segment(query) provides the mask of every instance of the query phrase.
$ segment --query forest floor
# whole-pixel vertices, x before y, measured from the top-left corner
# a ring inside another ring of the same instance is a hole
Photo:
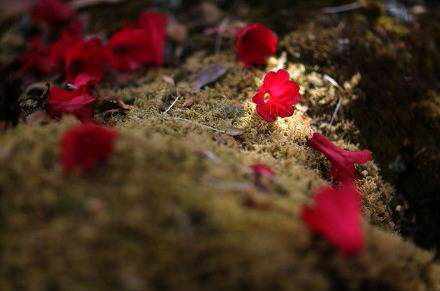
[[[1,88],[0,155],[0,244],[1,253],[0,290],[205,290],[209,288],[215,290],[440,290],[440,229],[440,192],[440,79],[440,11],[435,3],[364,1],[346,11],[334,1],[299,1],[294,5],[278,1],[251,4],[223,1],[221,5],[188,3],[172,6],[170,1],[159,1],[155,8],[167,12],[173,20],[168,39],[164,66],[142,69],[130,74],[106,76],[96,89],[95,120],[118,129],[119,134],[114,151],[107,164],[86,175],[65,175],[59,163],[59,141],[62,133],[79,122],[70,115],[56,122],[40,115],[26,116],[19,100],[47,94],[47,86],[60,83],[59,76],[12,78],[16,58],[23,50],[28,20],[20,8],[1,16],[0,41]],[[366,248],[356,257],[346,258],[320,237],[310,232],[299,217],[301,206],[310,202],[315,190],[330,183],[329,163],[306,144],[313,132],[320,132],[347,150],[370,149],[374,160],[357,167],[360,176],[357,185],[361,193]],[[267,124],[255,114],[255,105],[251,100],[266,72],[276,68],[285,68],[299,85],[302,98],[293,115]],[[277,53],[263,66],[246,68],[238,62],[234,50],[234,38],[228,32],[229,27],[252,22],[263,23],[277,33],[280,41]],[[151,7],[140,1],[131,0],[80,7],[79,13],[86,21],[88,34],[108,35]],[[276,178],[257,182],[249,166],[259,163],[271,166]],[[208,77],[210,82],[199,81]]]

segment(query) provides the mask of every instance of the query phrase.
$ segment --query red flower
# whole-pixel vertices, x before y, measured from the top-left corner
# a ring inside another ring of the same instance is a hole
[[[38,1],[32,10],[32,16],[34,20],[46,23],[52,26],[67,23],[75,14],[73,9],[68,5],[58,0],[38,0]]]
[[[309,141],[309,145],[323,154],[330,160],[331,164],[331,174],[334,180],[339,182],[350,181],[354,179],[356,171],[354,164],[363,164],[371,160],[372,158],[371,152],[367,150],[351,152],[340,148],[335,145],[324,136],[318,133],[314,133],[312,137]]]
[[[339,188],[325,187],[319,189],[313,198],[314,202],[314,206],[304,206],[302,210],[301,217],[311,230],[323,235],[327,240],[342,251],[346,255],[354,255],[358,253],[362,250],[364,244],[361,224],[360,195],[358,191],[354,188],[353,184],[348,183],[343,185]]]
[[[93,169],[99,162],[105,162],[113,152],[114,143],[118,135],[116,131],[111,129],[107,128],[91,123],[85,123],[76,126],[68,130],[62,137],[60,145],[61,147],[61,164],[65,172],[75,170],[82,172]]]
[[[154,12],[144,12],[139,16],[138,23],[138,27],[146,30],[149,40],[149,49],[150,59],[148,62],[155,65],[162,65],[164,61],[164,57],[166,34],[168,21],[168,17],[166,14]]]
[[[266,177],[271,178],[275,175],[274,171],[269,167],[263,164],[253,164],[255,165],[251,165],[250,167],[253,172],[255,176],[261,177],[262,176]]]
[[[28,47],[21,57],[21,69],[20,69],[22,73],[33,72],[39,73],[43,75],[47,75],[53,72],[54,66],[51,60],[48,46],[46,46],[40,37],[36,37],[30,40]]]
[[[250,24],[238,31],[235,43],[235,49],[239,60],[245,64],[248,67],[252,65],[262,65],[266,64],[267,58],[274,54],[277,50],[278,38],[274,32],[262,24],[256,23],[254,24]]]
[[[64,114],[71,114],[75,116],[82,121],[88,121],[92,120],[93,116],[93,110],[91,106],[95,100],[93,96],[88,93],[86,88],[82,87],[78,89],[71,91],[64,90],[60,88],[56,87],[52,87],[49,92],[48,105],[48,112],[52,117],[56,118],[60,118]]]
[[[66,76],[69,82],[73,82],[79,74],[86,74],[100,82],[103,76],[108,58],[108,54],[106,49],[98,38],[93,38],[93,39],[77,41],[76,44],[69,48],[65,56]]]
[[[257,104],[256,111],[265,120],[269,122],[275,121],[277,117],[287,117],[292,115],[294,111],[293,105],[299,102],[300,98],[299,87],[295,82],[290,80],[289,73],[285,70],[278,70],[280,71],[267,73],[264,79],[263,84],[253,98],[252,101]]]
[[[152,43],[147,31],[143,29],[129,28],[124,28],[112,36],[108,44],[109,49],[111,53],[111,63],[113,67],[119,70],[128,71],[136,70],[146,63],[162,63],[162,60],[157,60],[154,50],[154,43]]]
[[[83,40],[79,34],[72,34],[69,30],[64,30],[61,34],[58,40],[53,43],[50,48],[50,59],[54,66],[58,68],[64,68],[67,55],[70,48]]]

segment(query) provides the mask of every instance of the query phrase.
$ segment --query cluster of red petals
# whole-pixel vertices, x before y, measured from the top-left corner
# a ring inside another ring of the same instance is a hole
[[[69,114],[76,116],[80,120],[84,122],[93,120],[93,110],[92,106],[96,99],[89,93],[88,89],[85,85],[83,86],[71,91],[62,89],[57,87],[52,87],[49,92],[48,107],[48,113],[54,118],[60,118],[62,115]]]
[[[60,161],[63,168],[64,172],[76,171],[80,172],[84,172],[92,169],[100,163],[104,162],[109,158],[113,151],[114,143],[118,135],[115,130],[104,127],[91,123],[83,123],[72,128],[66,132],[62,137],[60,145],[61,149],[61,157]]]
[[[363,233],[361,225],[360,194],[353,185],[352,183],[345,183],[336,188],[325,187],[318,190],[314,197],[314,204],[311,206],[305,206],[302,210],[301,217],[311,230],[320,234],[326,238],[331,243],[339,249],[344,255],[356,255],[362,250],[364,243]]]
[[[275,53],[277,49],[278,39],[277,35],[271,30],[262,24],[255,23],[248,25],[237,32],[235,44],[235,48],[238,58],[245,66],[260,65],[264,65],[269,57]]]
[[[162,65],[164,61],[164,56],[167,20],[167,15],[153,12],[144,12],[139,18],[137,25],[134,27],[127,27],[123,28],[114,34],[110,39],[108,43],[108,48],[110,53],[112,66],[116,69],[123,71],[132,71],[137,69],[145,64]]]
[[[78,41],[65,52],[65,71],[66,77],[69,82],[73,82],[78,75],[82,74],[86,74],[97,80],[98,82],[102,80],[106,67],[108,59],[108,54],[106,49],[99,38],[90,38],[92,39]]]
[[[74,10],[67,4],[61,1],[57,0],[38,0],[34,6],[31,13],[34,20],[38,22],[42,22],[47,24],[53,26],[61,24],[65,24],[71,20],[75,14]]]
[[[273,170],[269,167],[267,165],[261,164],[254,164],[250,166],[250,167],[254,175],[256,176],[272,178],[275,174]]]
[[[24,73],[33,72],[44,75],[50,74],[53,70],[53,64],[50,57],[50,49],[43,41],[41,37],[33,37],[29,42],[27,50],[22,55],[20,59],[21,63],[21,72]]]
[[[268,122],[273,122],[279,117],[288,117],[292,115],[294,111],[294,105],[299,102],[300,98],[299,88],[298,84],[290,80],[289,74],[286,70],[282,69],[276,72],[271,72],[267,73],[261,86],[252,100],[257,105],[256,108],[258,115]]]
[[[328,158],[331,163],[331,174],[334,180],[340,182],[350,182],[354,180],[356,175],[355,164],[363,164],[371,160],[372,158],[371,152],[367,150],[359,151],[355,151],[351,152],[340,148],[335,145],[329,140],[324,136],[318,133],[314,133],[312,137],[309,141],[309,145],[316,150],[320,151],[322,153]]]

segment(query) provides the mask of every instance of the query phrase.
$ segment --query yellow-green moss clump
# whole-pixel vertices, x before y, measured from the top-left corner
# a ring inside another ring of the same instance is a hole
[[[323,290],[352,288],[373,290],[434,290],[440,286],[440,269],[432,260],[432,255],[415,247],[393,235],[366,224],[366,249],[359,257],[348,259],[342,257],[324,241],[312,235],[298,218],[299,206],[306,201],[314,189],[323,183],[316,173],[298,164],[276,163],[274,158],[249,152],[240,153],[211,139],[210,135],[188,135],[183,138],[167,137],[148,129],[121,129],[114,154],[106,165],[87,175],[63,175],[57,160],[57,145],[60,134],[73,123],[65,122],[44,127],[31,127],[21,126],[0,138],[1,144],[0,160],[2,167],[0,174],[2,218],[1,242],[2,254],[0,290],[207,290]],[[264,162],[274,167],[278,174],[276,181],[268,184],[267,191],[262,191],[255,187],[247,166],[256,161]]]

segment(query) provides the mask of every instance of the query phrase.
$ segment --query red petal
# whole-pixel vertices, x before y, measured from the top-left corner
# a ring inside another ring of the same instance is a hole
[[[346,255],[354,255],[358,253],[362,250],[364,244],[363,239],[363,234],[361,226],[360,197],[359,193],[352,184],[345,184],[338,188],[326,187],[319,189],[313,198],[315,202],[313,206],[304,206],[301,217],[311,230],[323,235],[328,241],[338,248]]]
[[[117,131],[91,123],[85,123],[74,127],[67,131],[63,136],[60,143],[61,151],[61,157],[60,161],[64,171],[67,172],[74,170],[82,172],[89,170],[96,166],[100,162],[104,162],[109,158],[113,151],[114,143],[117,137]]]
[[[354,164],[364,164],[372,159],[371,152],[367,150],[361,151],[357,151],[351,152],[340,148],[335,145],[329,140],[324,136],[318,133],[314,133],[312,137],[309,141],[310,146],[324,154],[328,158],[331,163],[331,172],[333,179],[340,182],[353,180],[355,177],[355,173],[356,173]]]
[[[247,26],[239,31],[236,36],[235,49],[239,60],[247,66],[256,65],[262,65],[266,63],[267,58],[274,54],[276,52],[278,41],[277,35],[271,30],[262,24],[254,23]]]
[[[52,87],[49,92],[48,107],[48,112],[53,118],[58,118],[65,114],[70,114],[74,115],[79,119],[83,121],[91,120],[93,116],[93,111],[91,107],[92,104],[95,100],[95,98],[89,94],[86,90],[82,89],[71,91],[64,90],[60,88],[56,87]]]
[[[251,170],[255,173],[254,174],[263,176],[268,177],[273,177],[275,174],[271,168],[263,164],[255,164],[250,166]]]

